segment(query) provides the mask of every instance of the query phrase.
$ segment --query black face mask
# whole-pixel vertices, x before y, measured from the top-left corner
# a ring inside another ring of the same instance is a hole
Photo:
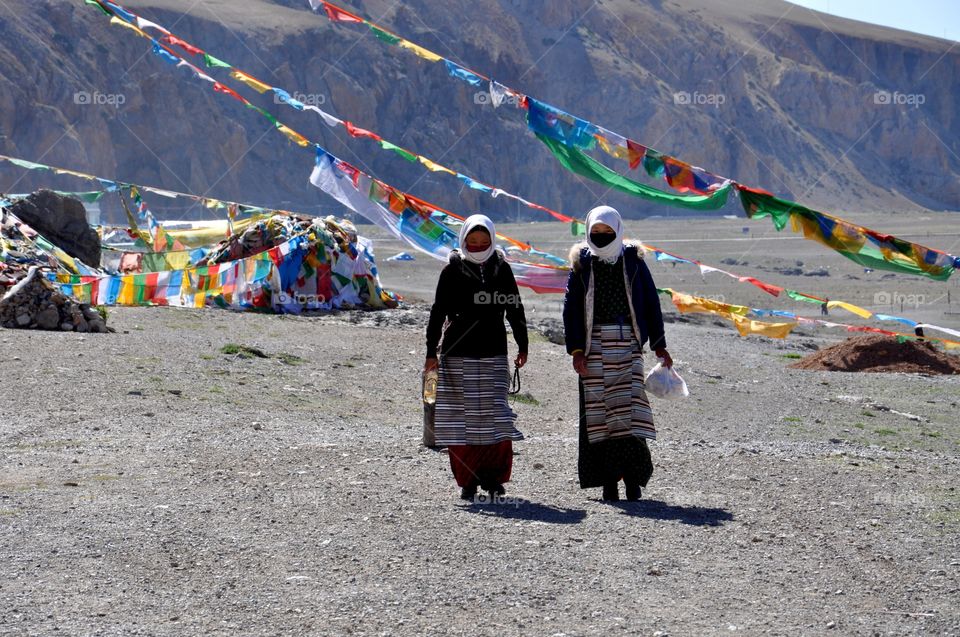
[[[596,247],[601,248],[605,247],[613,242],[616,238],[616,233],[601,233],[597,232],[590,234],[590,240]]]

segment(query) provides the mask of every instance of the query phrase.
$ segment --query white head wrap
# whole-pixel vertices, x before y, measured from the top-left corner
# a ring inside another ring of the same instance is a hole
[[[493,254],[496,248],[495,243],[496,234],[494,225],[491,219],[484,215],[480,214],[475,214],[467,218],[460,230],[459,235],[459,245],[463,258],[474,263],[481,264],[488,260]],[[467,235],[477,227],[482,227],[486,229],[490,236],[490,244],[488,248],[481,252],[470,252],[467,248],[466,243]]]
[[[587,233],[587,242],[591,253],[606,263],[615,263],[623,251],[622,220],[619,212],[610,206],[599,206],[594,208],[588,213],[586,221]],[[599,247],[593,244],[590,235],[594,226],[600,223],[605,224],[612,227],[617,237],[609,244],[603,247]]]

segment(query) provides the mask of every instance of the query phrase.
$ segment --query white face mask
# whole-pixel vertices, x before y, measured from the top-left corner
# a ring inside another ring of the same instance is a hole
[[[476,264],[481,264],[485,262],[492,256],[496,249],[494,240],[496,235],[493,222],[487,216],[478,214],[468,217],[461,228],[459,235],[459,243],[460,251],[465,259]],[[491,241],[489,246],[485,250],[478,252],[472,252],[467,249],[466,240],[468,234],[477,227],[481,227],[487,230],[490,236]]]
[[[607,263],[615,263],[623,251],[622,222],[620,214],[614,208],[607,206],[600,206],[593,209],[588,213],[586,221],[587,231],[587,242],[592,254]],[[600,223],[610,226],[614,231],[616,236],[614,240],[604,247],[595,246],[590,237],[593,226]]]

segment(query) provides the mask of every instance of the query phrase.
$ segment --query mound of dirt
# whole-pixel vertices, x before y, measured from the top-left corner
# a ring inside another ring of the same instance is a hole
[[[960,374],[960,358],[940,351],[933,344],[916,341],[899,342],[894,338],[876,334],[854,336],[838,344],[818,351],[789,366],[794,368],[819,371],[872,372],[892,372],[938,374]]]

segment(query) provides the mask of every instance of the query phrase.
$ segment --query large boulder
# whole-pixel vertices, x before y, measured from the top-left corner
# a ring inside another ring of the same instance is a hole
[[[14,204],[10,209],[18,218],[73,257],[82,260],[86,265],[99,268],[101,247],[99,235],[89,226],[84,205],[76,198],[62,196],[49,190],[38,190],[25,199]]]

